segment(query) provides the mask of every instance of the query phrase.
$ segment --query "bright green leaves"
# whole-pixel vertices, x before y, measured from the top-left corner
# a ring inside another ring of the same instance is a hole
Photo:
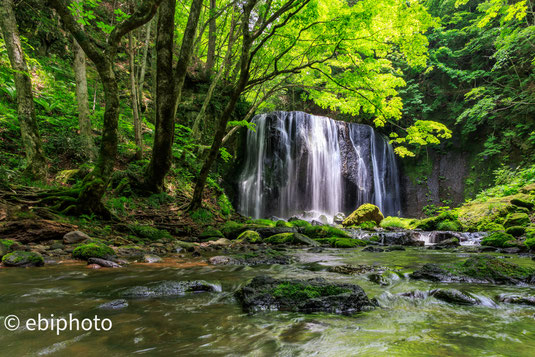
[[[392,143],[401,144],[395,147],[394,151],[401,157],[410,156],[415,156],[413,152],[408,149],[406,145],[419,146],[424,146],[430,144],[439,144],[441,139],[447,139],[451,138],[451,131],[443,124],[435,121],[421,120],[416,120],[414,124],[407,129],[407,134],[403,137],[397,137],[397,134],[391,135],[391,137],[395,137],[391,141]]]
[[[87,26],[91,26],[94,22],[94,25],[106,34],[110,34],[113,30],[116,27],[106,22],[100,21],[93,21],[97,19],[97,16],[95,12],[103,0],[80,0],[72,2],[68,5],[68,8],[75,17],[80,25]],[[119,8],[114,10],[115,19],[115,23],[121,22],[131,17]]]

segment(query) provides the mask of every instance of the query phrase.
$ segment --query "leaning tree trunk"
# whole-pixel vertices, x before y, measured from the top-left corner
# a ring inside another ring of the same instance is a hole
[[[31,81],[21,44],[14,13],[12,0],[4,0],[2,6],[0,6],[0,23],[10,62],[13,70],[16,89],[18,109],[18,118],[20,126],[22,140],[25,150],[26,157],[28,162],[27,171],[32,176],[36,178],[46,176],[46,159],[42,147],[36,119],[33,97]]]
[[[88,103],[88,92],[86,66],[86,57],[83,50],[75,39],[73,39],[73,44],[75,56],[73,65],[76,85],[75,89],[77,101],[79,128],[82,147],[88,158],[92,161],[94,161],[96,157],[96,150],[93,139],[90,115]]]
[[[135,55],[133,45],[133,36],[131,31],[129,34],[129,51],[130,73],[131,97],[131,101],[133,116],[134,132],[136,147],[136,160],[141,160],[143,155],[143,146],[141,126],[141,121],[139,112],[138,91],[136,84],[135,73]]]

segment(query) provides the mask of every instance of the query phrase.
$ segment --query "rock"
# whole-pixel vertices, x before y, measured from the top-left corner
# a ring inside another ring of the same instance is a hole
[[[375,235],[380,243],[384,245],[392,245],[415,246],[422,246],[426,243],[420,240],[420,236],[419,232],[407,231],[397,231],[395,232],[380,232]]]
[[[485,246],[489,246],[501,248],[510,247],[515,246],[515,238],[511,235],[504,232],[494,232],[489,235],[483,238],[481,245]]]
[[[287,265],[292,262],[292,258],[284,253],[270,249],[265,249],[255,252],[248,252],[241,254],[235,254],[231,256],[214,256],[209,259],[210,264],[217,265],[242,265],[246,266],[265,265],[272,265],[276,264],[281,265]]]
[[[115,252],[109,247],[104,244],[100,243],[91,243],[82,245],[74,249],[72,253],[73,257],[78,259],[87,260],[90,258],[102,258],[104,259],[109,257],[115,255]]]
[[[333,217],[333,223],[338,224],[342,224],[346,217],[344,213],[340,212]]]
[[[362,248],[362,252],[384,252],[384,249],[378,247],[372,246],[368,246],[363,249]]]
[[[301,220],[301,218],[297,216],[293,216],[291,217],[286,221],[290,222],[297,221]]]
[[[378,207],[372,204],[363,204],[347,217],[342,223],[343,226],[356,226],[361,224],[364,222],[368,222],[372,221],[379,225],[382,220],[385,218]]]
[[[280,233],[282,234],[277,234],[269,237],[264,240],[265,243],[276,244],[290,244],[301,245],[318,246],[321,244],[316,241],[302,234],[298,233]]]
[[[526,208],[530,210],[534,208],[535,204],[531,201],[529,200],[529,196],[525,195],[526,196],[518,197],[514,198],[510,201],[513,205]]]
[[[368,273],[373,272],[386,270],[386,268],[367,265],[339,265],[335,266],[328,267],[328,271],[331,272],[349,275],[356,275]]]
[[[472,256],[462,263],[437,265],[438,264],[426,264],[419,270],[409,275],[413,279],[421,279],[433,281],[450,282],[485,283],[511,285],[515,285],[524,283],[531,284],[535,284],[535,269],[522,267],[517,265],[495,257],[486,255]]]
[[[494,247],[490,246],[480,246],[479,248],[478,246],[478,251],[481,252],[494,252],[498,250]]]
[[[460,291],[456,289],[435,289],[430,292],[430,295],[434,297],[439,300],[454,304],[461,305],[476,305],[481,302],[476,298],[467,293]]]
[[[120,293],[121,297],[126,298],[151,298],[174,297],[182,296],[190,292],[200,293],[201,292],[220,292],[221,290],[220,286],[200,280],[198,281],[165,281],[145,286],[135,286],[125,290]]]
[[[248,284],[236,292],[235,296],[246,312],[253,312],[271,310],[292,311],[308,313],[323,312],[342,314],[348,314],[371,309],[375,306],[369,299],[361,287],[357,285],[332,283],[320,278],[309,280],[279,280],[266,276],[257,276]]]
[[[126,299],[117,299],[106,303],[102,304],[97,307],[98,309],[107,310],[118,310],[127,308],[129,305]]]
[[[217,238],[224,238],[224,236],[222,232],[218,230],[213,227],[208,227],[207,229],[202,232],[199,236],[200,239]]]
[[[122,246],[118,248],[117,247],[116,253],[118,256],[123,257],[129,259],[142,259],[145,254],[145,250],[142,248],[138,246]]]
[[[404,251],[406,250],[403,246],[399,245],[393,245],[391,246],[385,247],[385,251],[389,252],[392,251]]]
[[[505,231],[506,233],[511,235],[515,237],[519,237],[523,235],[526,231],[526,228],[521,226],[514,226],[507,228]]]
[[[524,296],[518,295],[504,294],[500,294],[497,298],[500,302],[513,304],[530,305],[535,306],[535,296]]]
[[[76,229],[76,226],[70,224],[62,223],[50,220],[36,219],[27,219],[23,220],[2,223],[0,226],[0,236],[4,239],[9,239],[18,241],[23,244],[47,241],[61,240],[65,234]]]
[[[413,299],[423,299],[427,298],[428,294],[425,292],[418,290],[413,290],[415,291],[406,292],[397,294],[397,295],[410,298]]]
[[[292,224],[284,220],[280,219],[281,220],[277,220],[275,224],[275,227],[285,227],[292,228],[293,226]]]
[[[145,254],[143,258],[143,261],[146,263],[152,264],[154,263],[158,263],[162,261],[162,258],[156,255],[149,254]]]
[[[522,249],[518,247],[509,247],[511,248],[506,248],[500,249],[500,253],[501,252],[508,254],[517,254],[523,251],[522,250]]]
[[[384,271],[386,272],[379,273],[375,273],[371,274],[368,276],[369,280],[373,282],[382,286],[386,286],[392,284],[392,282],[400,279],[400,277],[395,273],[391,271]]]
[[[62,249],[60,250],[64,249],[64,244],[60,243],[61,242],[56,242],[49,246],[49,250],[53,250]]]
[[[2,244],[0,244],[0,257],[1,259],[4,255],[8,254],[8,250],[9,251],[7,247]]]
[[[239,265],[239,262],[235,259],[231,257],[227,256],[215,256],[210,258],[209,259],[209,263],[213,265]]]
[[[96,264],[88,264],[86,267],[86,268],[91,269],[101,269],[102,267],[100,265]]]
[[[521,192],[525,194],[528,194],[535,195],[535,183],[531,183],[521,188],[520,191]]]
[[[216,246],[220,247],[229,245],[232,243],[229,239],[225,238],[220,238],[216,240],[208,242],[209,245],[212,246]]]
[[[254,243],[261,243],[262,239],[258,232],[250,230],[247,230],[242,233],[238,236],[237,241],[241,242]]]
[[[297,228],[283,227],[264,227],[260,228],[255,228],[254,230],[264,239],[277,234],[284,233],[296,233],[298,232]]]
[[[458,238],[451,238],[442,241],[436,244],[436,246],[441,247],[453,247],[460,246],[460,243]]]
[[[105,259],[90,257],[92,258],[88,258],[88,264],[96,264],[102,267],[111,268],[121,268],[121,265],[118,264],[109,260],[105,260]]]
[[[75,244],[80,243],[90,238],[88,235],[80,231],[73,231],[68,233],[63,236],[63,243],[66,244]]]
[[[324,215],[320,215],[318,218],[318,219],[321,223],[325,225],[328,224],[329,224],[329,222],[328,218]]]
[[[504,223],[504,227],[507,228],[515,226],[526,226],[531,223],[530,222],[529,215],[526,213],[510,213],[506,218],[506,219]]]
[[[41,254],[35,252],[17,251],[3,255],[2,262],[4,266],[13,267],[38,267],[44,265],[44,260]]]
[[[312,226],[322,226],[323,224],[323,223],[317,220],[311,220],[310,223]]]

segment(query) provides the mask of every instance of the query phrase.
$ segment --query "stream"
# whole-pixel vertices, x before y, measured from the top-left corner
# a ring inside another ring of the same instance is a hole
[[[161,264],[132,264],[128,268],[92,270],[77,262],[23,269],[0,268],[0,345],[2,355],[21,356],[149,355],[154,356],[239,356],[243,355],[258,356],[443,356],[447,355],[466,356],[532,356],[535,349],[535,307],[497,303],[495,296],[504,293],[535,294],[534,287],[430,283],[401,277],[394,279],[387,285],[379,285],[369,280],[366,275],[345,275],[327,271],[329,266],[345,264],[362,264],[382,266],[408,273],[428,262],[439,263],[466,259],[470,253],[409,247],[407,250],[378,253],[362,252],[358,249],[326,249],[319,253],[305,250],[290,250],[297,261],[290,265],[254,266],[211,266],[200,260],[167,259]],[[232,293],[250,279],[261,274],[277,277],[305,279],[315,277],[322,277],[331,281],[360,284],[370,298],[376,298],[381,307],[371,311],[349,316],[279,312],[266,312],[250,315],[243,313]],[[101,304],[113,300],[120,289],[159,281],[200,279],[221,285],[222,292],[189,294],[179,298],[163,299],[129,300],[129,306],[120,310],[103,310],[96,308]],[[16,314],[21,321],[38,316],[68,316],[69,312],[78,318],[92,317],[109,318],[114,324],[110,331],[64,331],[57,335],[55,331],[29,331],[21,328],[13,332],[5,331],[3,320],[7,315]],[[439,287],[464,289],[480,299],[484,304],[476,306],[452,305],[433,298],[413,299],[395,294],[417,290],[427,291]],[[511,261],[524,266],[533,266],[535,262],[527,258],[507,256]]]

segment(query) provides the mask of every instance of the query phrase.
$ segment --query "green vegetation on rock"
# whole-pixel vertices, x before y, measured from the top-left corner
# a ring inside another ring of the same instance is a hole
[[[199,238],[203,239],[210,238],[222,238],[224,237],[223,233],[219,230],[218,230],[213,227],[209,227],[203,231],[199,236]]]
[[[519,237],[523,235],[524,234],[526,230],[524,227],[520,226],[514,226],[507,228],[505,231],[506,233],[511,235],[515,237]]]
[[[529,224],[530,222],[529,215],[525,213],[510,213],[506,218],[504,222],[504,227],[509,228],[509,227],[518,226],[525,226]]]
[[[384,228],[392,228],[411,229],[412,225],[415,221],[414,219],[410,219],[399,217],[392,216],[388,216],[381,221],[380,226]]]
[[[290,223],[292,227],[302,227],[304,228],[313,226],[307,221],[303,220],[294,220],[290,222],[288,223]]]
[[[19,266],[23,267],[28,266],[40,266],[44,265],[44,258],[39,254],[34,252],[18,251],[6,254],[2,258],[2,263],[6,266],[12,266],[14,267]]]
[[[164,238],[172,238],[169,232],[165,230],[161,230],[149,225],[129,224],[128,227],[136,236],[148,239],[148,240],[153,241],[158,240]]]
[[[343,237],[348,238],[350,237],[348,233],[338,228],[324,225],[322,226],[310,226],[305,228],[304,234],[312,238],[318,238],[339,237]]]
[[[482,239],[481,244],[485,246],[490,246],[502,248],[505,247],[510,247],[515,246],[515,238],[510,234],[503,232],[494,232]]]
[[[258,243],[262,242],[262,239],[260,235],[255,231],[250,230],[246,230],[237,237],[237,241],[243,242],[254,243]]]
[[[285,227],[290,228],[294,226],[290,223],[283,220],[278,220],[277,222],[276,220],[275,227]]]
[[[359,207],[345,219],[341,224],[346,227],[353,226],[357,226],[363,224],[361,223],[372,221],[379,225],[384,218],[384,217],[379,208],[372,204],[364,204]]]
[[[277,285],[271,293],[273,296],[280,297],[288,298],[298,300],[315,298],[324,296],[328,296],[337,295],[350,292],[350,290],[346,289],[336,286],[319,286],[299,284],[283,283]]]
[[[105,258],[109,256],[113,256],[115,254],[113,249],[103,244],[93,243],[88,243],[90,244],[85,244],[75,248],[72,254],[74,258],[83,259],[81,260],[86,260],[90,258]]]
[[[333,237],[329,238],[324,238],[316,239],[316,241],[322,244],[326,244],[332,246],[330,247],[339,248],[351,248],[368,245],[368,242],[365,241],[360,239],[344,238],[336,237]]]

